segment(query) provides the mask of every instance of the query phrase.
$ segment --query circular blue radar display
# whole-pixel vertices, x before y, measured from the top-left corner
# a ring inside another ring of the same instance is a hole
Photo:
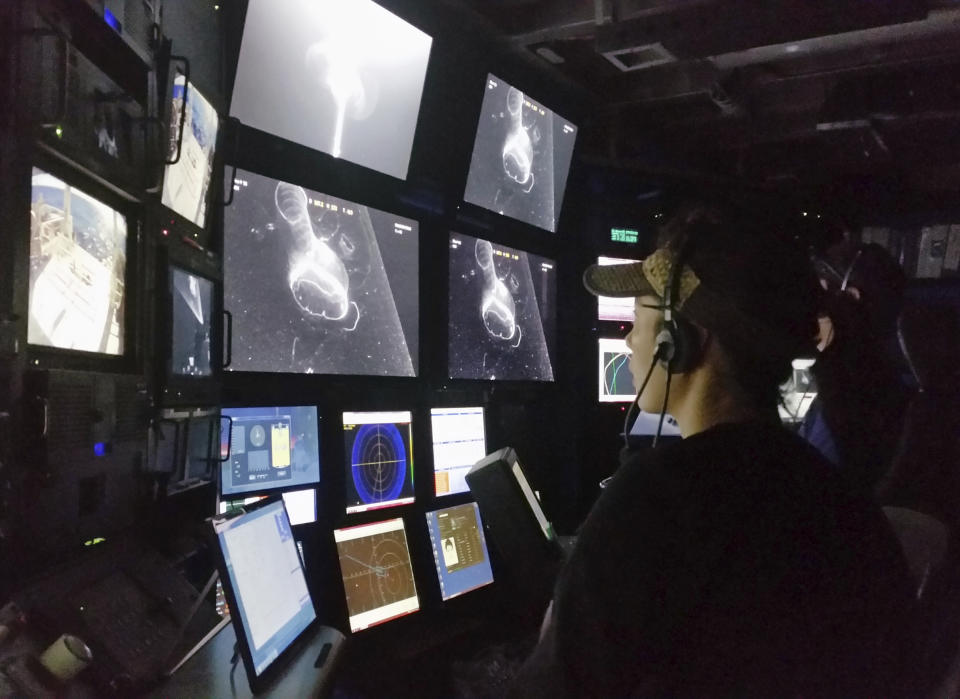
[[[364,503],[372,504],[394,500],[399,497],[405,481],[407,465],[407,453],[400,430],[394,424],[365,424],[358,428],[353,444],[351,456],[351,467],[353,482],[357,493]]]

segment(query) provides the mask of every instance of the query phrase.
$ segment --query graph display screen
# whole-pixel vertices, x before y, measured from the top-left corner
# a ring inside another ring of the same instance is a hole
[[[487,585],[494,581],[478,506],[474,502],[429,512],[426,516],[442,598],[446,600]]]
[[[212,375],[211,358],[211,323],[214,285],[212,281],[175,267],[170,267],[169,288],[172,300],[171,373],[177,375],[203,377]]]
[[[343,412],[343,431],[345,444],[347,503],[346,510],[347,514],[412,503],[415,497],[413,477],[414,473],[411,424],[412,416],[410,411],[389,412]]]
[[[177,143],[180,139],[179,158],[175,163],[166,165],[161,203],[189,220],[202,229],[205,225],[208,196],[212,174],[218,127],[218,115],[212,106],[192,84],[188,84],[184,76],[179,75],[174,79],[169,137],[168,161],[177,156]],[[185,108],[183,134],[180,138],[180,118]]]
[[[576,126],[491,73],[487,79],[465,191],[464,200],[495,212],[550,231],[556,231],[577,132]]]
[[[315,522],[317,518],[316,509],[316,489],[308,489],[282,492],[282,497],[291,524],[295,526]],[[234,500],[218,500],[217,514],[225,514],[231,512],[237,508],[252,504],[265,499],[267,495],[258,495]]]
[[[435,496],[441,496],[469,491],[465,476],[473,465],[487,454],[484,419],[484,411],[482,407],[459,407],[455,408],[431,408],[431,416],[434,468]]]
[[[250,0],[245,20],[230,113],[246,125],[401,179],[406,178],[432,41],[431,37],[370,0],[313,0],[304,3],[291,0]]]
[[[318,483],[320,471],[318,420],[316,406],[290,406],[286,407],[259,407],[223,408],[221,414],[231,418],[232,423],[228,448],[229,459],[221,465],[221,493],[225,496],[248,492],[290,487]]]
[[[225,564],[227,581],[233,593],[236,604],[233,610],[237,632],[245,635],[255,673],[259,675],[302,634],[316,616],[305,578],[301,559],[283,503],[279,501],[226,521],[215,522],[214,526]]]
[[[604,320],[626,322],[634,322],[634,297],[616,297],[598,296],[598,320]],[[639,261],[630,259],[606,257],[600,256],[596,262],[600,265],[632,264]]]
[[[617,338],[599,338],[598,343],[598,374],[599,402],[630,402],[635,398],[636,392],[633,382],[633,378],[629,364],[630,352],[625,340]]]
[[[127,248],[127,220],[122,214],[101,201],[34,166],[31,179],[30,262],[28,300],[28,342],[34,345],[112,355],[123,355],[125,283]]]
[[[419,610],[419,603],[403,520],[397,518],[375,523],[334,530],[334,535],[347,604],[351,632],[356,632]]]
[[[553,358],[556,332],[556,271],[554,261],[531,253],[453,232],[450,237],[448,345],[449,378],[548,381],[554,381]]]
[[[399,376],[417,376],[419,320],[418,222],[249,172],[238,171],[234,184],[234,202],[224,209],[224,306],[233,316],[233,370],[242,371]]]

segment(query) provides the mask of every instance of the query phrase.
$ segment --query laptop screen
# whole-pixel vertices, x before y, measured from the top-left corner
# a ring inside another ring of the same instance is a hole
[[[300,557],[283,501],[278,500],[250,512],[225,521],[215,521],[214,526],[223,557],[227,578],[224,582],[231,590],[236,609],[230,610],[239,636],[241,629],[249,649],[249,661],[256,675],[261,675],[300,635],[317,616],[307,586]]]

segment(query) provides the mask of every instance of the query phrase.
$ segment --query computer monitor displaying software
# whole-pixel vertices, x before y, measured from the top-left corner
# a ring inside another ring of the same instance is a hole
[[[442,598],[447,600],[492,583],[493,576],[479,510],[475,502],[427,512],[426,516]]]
[[[413,477],[414,473],[411,429],[412,413],[408,411],[384,411],[380,412],[343,412],[343,428],[345,451],[347,514],[411,503],[415,497]]]
[[[442,496],[469,491],[465,478],[466,474],[475,463],[487,454],[486,445],[483,407],[459,407],[455,408],[431,408],[431,416],[434,468],[435,496]]]
[[[221,551],[230,605],[238,635],[245,639],[249,659],[248,676],[251,668],[256,676],[260,676],[304,631],[317,618],[306,582],[300,556],[283,503],[278,500],[235,518],[214,520],[214,528]]]
[[[637,395],[629,362],[631,353],[624,339],[620,338],[598,338],[598,398],[600,402],[631,402]]]

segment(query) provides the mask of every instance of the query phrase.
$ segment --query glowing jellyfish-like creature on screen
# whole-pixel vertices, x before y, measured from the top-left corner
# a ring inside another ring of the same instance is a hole
[[[512,346],[518,347],[523,333],[516,320],[516,307],[513,297],[502,280],[497,277],[493,259],[493,249],[490,242],[478,239],[475,248],[476,260],[482,272],[484,285],[481,297],[481,317],[487,332],[495,339],[505,341],[513,341]]]
[[[356,303],[349,300],[349,278],[343,262],[327,243],[317,238],[310,219],[306,194],[301,187],[281,182],[276,187],[275,200],[278,211],[290,227],[293,240],[289,261],[288,284],[294,299],[306,319],[313,321],[338,321],[347,326],[345,330],[354,330],[359,320],[359,310]]]
[[[507,109],[510,116],[511,125],[504,143],[502,154],[502,161],[505,174],[522,187],[525,193],[530,192],[534,185],[535,179],[532,171],[533,161],[533,144],[530,136],[523,124],[522,117],[524,94],[511,86],[506,97]]]

